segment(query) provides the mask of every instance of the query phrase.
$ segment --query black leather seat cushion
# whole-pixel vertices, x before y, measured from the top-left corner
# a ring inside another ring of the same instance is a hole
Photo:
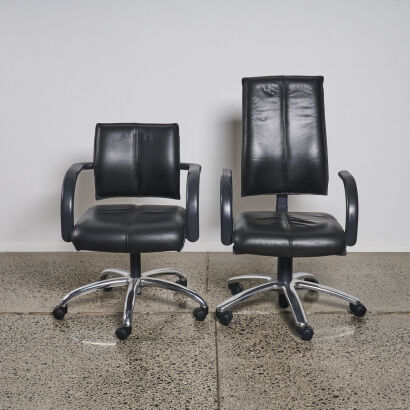
[[[253,254],[282,257],[301,257],[335,255],[344,255],[346,251],[345,233],[340,225],[333,216],[325,213],[286,212],[253,211],[240,213],[235,219],[233,239],[235,252],[245,254]]]
[[[134,253],[168,251],[181,251],[185,238],[186,215],[183,208],[176,206],[150,205],[100,205],[89,208],[76,224],[72,233],[72,241],[77,250],[86,250],[110,252]]]

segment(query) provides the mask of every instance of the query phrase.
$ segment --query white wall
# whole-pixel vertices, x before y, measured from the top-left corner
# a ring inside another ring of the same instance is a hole
[[[209,250],[224,249],[219,243],[219,174],[222,167],[233,167],[235,182],[239,182],[239,157],[241,134],[241,77],[246,76],[289,74],[324,75],[330,174],[329,196],[325,197],[303,196],[289,200],[292,209],[321,210],[331,212],[344,224],[345,207],[343,185],[337,176],[338,169],[349,169],[357,179],[360,201],[359,240],[355,250],[386,251],[410,251],[409,137],[410,121],[410,2],[392,0],[294,1],[179,1],[55,1],[0,1],[0,179],[0,250],[73,250],[60,239],[59,204],[61,185],[65,170],[73,163],[92,159],[94,125],[98,122],[179,122],[182,160],[202,163],[201,196],[201,237],[198,243],[185,249]],[[77,198],[81,195],[77,215],[94,201],[92,173],[80,176]],[[236,209],[272,209],[273,197],[239,198],[236,184]]]

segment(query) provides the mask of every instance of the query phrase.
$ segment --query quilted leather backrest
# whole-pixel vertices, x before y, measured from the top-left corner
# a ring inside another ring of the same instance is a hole
[[[136,196],[166,197],[180,199],[180,167],[179,144],[179,129],[177,124],[144,124],[96,124],[94,155],[94,169],[96,198]]]
[[[327,146],[326,137],[323,92],[323,77],[284,76],[243,78],[243,134],[242,157],[242,196],[265,194],[327,194],[328,178]]]

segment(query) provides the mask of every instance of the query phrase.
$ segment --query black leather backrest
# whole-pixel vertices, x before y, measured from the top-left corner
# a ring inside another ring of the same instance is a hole
[[[323,77],[279,76],[275,77],[243,78],[243,134],[242,157],[242,196],[285,193],[294,194],[327,194],[328,176],[327,150],[323,93]]]
[[[94,151],[94,169],[96,198],[135,196],[167,197],[180,199],[180,167],[179,144],[179,129],[177,124],[135,124],[97,124],[96,129]]]

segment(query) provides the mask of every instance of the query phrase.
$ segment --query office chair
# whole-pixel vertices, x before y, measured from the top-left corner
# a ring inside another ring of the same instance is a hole
[[[198,302],[200,306],[194,310],[194,315],[199,322],[207,318],[208,306],[204,299],[192,290],[188,289],[186,276],[181,272],[173,268],[158,269],[141,273],[141,253],[148,252],[181,251],[186,237],[191,242],[197,241],[199,236],[199,186],[201,166],[196,164],[180,163],[179,140],[179,129],[177,124],[138,124],[97,124],[96,128],[94,148],[94,161],[90,163],[78,163],[71,166],[64,177],[61,201],[61,219],[62,239],[67,242],[71,241],[77,250],[130,253],[130,272],[109,268],[103,271],[99,281],[83,286],[68,293],[53,311],[55,319],[63,319],[67,311],[67,304],[76,297],[99,289],[110,290],[114,287],[127,286],[122,325],[116,331],[116,336],[120,339],[126,339],[132,331],[132,319],[135,299],[143,287],[158,287],[181,293]],[[178,206],[164,205],[98,205],[90,208],[74,223],[74,196],[77,177],[82,170],[94,170],[96,200],[112,197],[162,197],[176,199],[180,199],[180,169],[188,171],[186,198],[186,209]],[[173,275],[178,279],[175,283],[157,278],[166,275]],[[109,274],[115,274],[120,276],[109,280]]]
[[[220,182],[221,216],[221,240],[224,245],[232,245],[234,254],[251,254],[278,257],[276,281],[271,275],[247,275],[231,277],[228,281],[228,286],[233,296],[219,305],[216,310],[216,315],[222,325],[228,325],[233,317],[231,308],[253,296],[271,291],[279,291],[279,307],[284,308],[290,306],[296,325],[297,332],[304,341],[313,338],[313,330],[308,324],[297,290],[307,290],[326,293],[350,302],[350,309],[358,318],[366,314],[366,308],[357,298],[319,283],[311,273],[292,273],[293,258],[346,254],[346,245],[352,246],[356,243],[358,220],[358,196],[355,180],[347,170],[338,173],[344,184],[346,197],[346,223],[344,231],[334,217],[326,213],[310,212],[288,212],[288,194],[304,194],[327,195],[328,183],[328,169],[323,90],[323,77],[286,76],[243,78],[243,132],[241,178],[241,196],[276,194],[276,211],[252,211],[242,212],[233,219],[232,204],[232,171],[223,169]],[[245,290],[240,281],[258,281],[262,283]]]

